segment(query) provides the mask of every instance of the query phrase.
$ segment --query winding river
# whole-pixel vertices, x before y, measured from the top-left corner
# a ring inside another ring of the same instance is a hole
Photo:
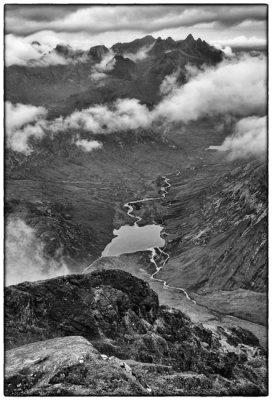
[[[143,226],[138,225],[142,218],[134,214],[134,209],[133,205],[141,203],[164,199],[171,187],[170,179],[165,176],[161,176],[164,182],[160,189],[161,197],[156,197],[146,198],[129,202],[123,205],[127,210],[127,215],[135,220],[134,225],[125,225],[118,229],[113,231],[114,237],[110,243],[105,248],[102,253],[101,257],[112,256],[117,256],[126,253],[133,253],[139,251],[150,251],[150,261],[155,267],[155,272],[150,277],[150,279],[161,282],[165,288],[181,290],[188,300],[197,303],[192,299],[191,299],[186,290],[182,288],[168,285],[163,279],[156,278],[156,276],[162,268],[164,268],[170,257],[168,253],[164,251],[165,245],[165,240],[160,236],[163,230],[163,226],[154,223]],[[180,175],[180,171],[178,171],[176,175]]]

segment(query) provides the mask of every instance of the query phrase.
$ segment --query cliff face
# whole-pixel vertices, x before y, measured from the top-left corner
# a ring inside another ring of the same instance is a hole
[[[164,306],[159,306],[157,295],[149,287],[147,283],[123,271],[115,270],[103,270],[84,275],[72,275],[34,283],[24,283],[6,288],[5,297],[5,335],[7,348],[6,363],[6,394],[14,395],[73,394],[229,394],[265,394],[266,390],[265,354],[256,337],[248,331],[238,328],[225,329],[221,327],[212,331],[199,324],[192,323],[189,318],[180,311]]]

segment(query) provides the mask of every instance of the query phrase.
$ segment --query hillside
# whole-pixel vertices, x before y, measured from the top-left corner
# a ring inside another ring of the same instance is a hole
[[[113,270],[114,271],[98,271],[85,275],[74,275],[33,283],[24,283],[7,288],[5,294],[5,335],[7,348],[6,363],[5,395],[79,395],[142,394],[164,395],[168,394],[261,395],[266,394],[265,352],[259,345],[257,338],[248,331],[237,328],[228,329],[218,328],[214,331],[205,329],[201,324],[193,324],[188,317],[178,310],[159,305],[157,296],[146,283],[125,272]]]

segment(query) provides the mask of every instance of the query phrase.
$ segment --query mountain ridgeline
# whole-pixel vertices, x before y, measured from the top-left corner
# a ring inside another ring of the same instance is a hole
[[[150,106],[157,102],[160,98],[159,88],[165,76],[171,74],[179,68],[179,82],[186,82],[186,64],[198,66],[203,64],[214,65],[223,59],[223,52],[213,47],[200,39],[195,40],[190,34],[185,40],[175,41],[171,38],[163,39],[150,36],[135,40],[129,43],[118,43],[114,45],[110,49],[105,46],[95,46],[86,51],[76,51],[66,45],[58,45],[52,52],[61,56],[68,61],[65,65],[31,66],[31,62],[26,66],[14,65],[6,68],[5,83],[5,98],[13,103],[20,103],[44,106],[51,110],[52,115],[69,113],[77,109],[85,108],[93,104],[111,102],[119,98],[135,98]],[[92,79],[91,69],[108,55],[104,70],[105,78],[102,85],[100,81]],[[144,56],[137,58],[139,51],[144,52]],[[112,64],[112,68],[106,67]]]

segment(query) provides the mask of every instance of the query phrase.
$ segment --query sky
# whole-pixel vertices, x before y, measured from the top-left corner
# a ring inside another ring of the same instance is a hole
[[[59,43],[66,43],[76,48],[86,49],[94,45],[101,44],[111,47],[114,43],[130,41],[149,34],[155,37],[165,38],[169,36],[176,40],[183,39],[190,33],[196,38],[200,37],[211,44],[218,46],[261,48],[266,45],[266,17],[267,11],[265,5],[171,5],[149,5],[125,6],[117,5],[113,6],[65,5],[40,5],[6,5],[5,12],[5,32],[9,37],[22,39],[28,42],[35,40],[53,46]]]

